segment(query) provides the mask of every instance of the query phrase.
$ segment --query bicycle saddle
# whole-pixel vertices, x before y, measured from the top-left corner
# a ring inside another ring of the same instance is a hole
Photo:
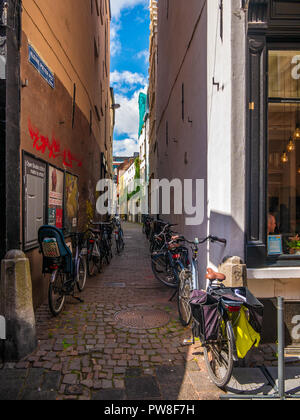
[[[220,273],[218,273],[214,271],[210,268],[208,268],[207,271],[206,279],[211,280],[211,281],[218,280],[222,282],[226,280],[226,276],[224,274]]]

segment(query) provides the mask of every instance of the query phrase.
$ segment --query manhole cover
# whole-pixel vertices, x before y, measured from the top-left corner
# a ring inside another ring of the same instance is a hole
[[[119,312],[115,315],[115,320],[123,326],[138,329],[147,329],[158,328],[163,326],[169,323],[170,319],[169,315],[165,312],[160,310],[150,309],[137,309],[127,310]]]

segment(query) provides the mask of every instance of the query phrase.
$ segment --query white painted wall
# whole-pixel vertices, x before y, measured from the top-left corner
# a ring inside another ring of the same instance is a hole
[[[208,171],[207,180],[208,202],[208,233],[227,239],[228,243],[226,249],[218,245],[211,245],[208,255],[208,265],[216,268],[223,258],[230,255],[239,256],[244,260],[245,200],[245,110],[245,53],[244,14],[240,9],[240,0],[224,1],[223,22],[223,41],[220,35],[220,24],[221,14],[219,8],[220,0],[209,0],[208,5],[208,52],[207,90],[208,112]],[[213,85],[213,80],[219,84],[219,86]]]

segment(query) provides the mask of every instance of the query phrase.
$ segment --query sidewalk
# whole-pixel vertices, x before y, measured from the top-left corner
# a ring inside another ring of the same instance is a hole
[[[68,300],[63,313],[57,318],[51,317],[47,304],[43,305],[36,314],[37,330],[39,343],[38,348],[34,353],[19,363],[0,365],[0,399],[50,400],[73,399],[100,400],[189,400],[218,399],[222,392],[209,381],[202,358],[200,348],[183,345],[184,339],[190,338],[190,329],[183,329],[178,320],[176,301],[169,303],[173,291],[162,285],[154,278],[151,269],[148,244],[139,225],[125,224],[124,228],[125,232],[126,248],[122,256],[115,256],[110,266],[105,267],[99,276],[88,279],[86,288],[82,295],[84,303]]]
[[[218,400],[226,395],[209,381],[203,358],[202,348],[198,345],[190,346],[183,345],[185,339],[190,339],[191,331],[182,327],[178,320],[176,301],[169,303],[173,291],[162,285],[154,278],[151,269],[148,244],[139,225],[124,224],[126,247],[122,256],[115,256],[110,266],[105,267],[99,276],[88,279],[86,288],[82,295],[85,303],[78,303],[73,300],[68,300],[63,313],[57,319],[51,316],[47,304],[43,305],[36,314],[37,330],[39,345],[35,352],[24,360],[16,364],[0,364],[0,400],[65,400],[69,399],[98,400],[171,400],[175,401],[194,400]],[[234,375],[227,389],[229,394],[251,393],[255,395],[272,394],[276,388],[277,373],[275,365],[276,359],[272,350],[263,352],[260,348],[254,352],[250,367],[234,370]],[[287,367],[287,390],[300,394],[300,368],[298,363]],[[267,372],[258,366],[269,365]]]

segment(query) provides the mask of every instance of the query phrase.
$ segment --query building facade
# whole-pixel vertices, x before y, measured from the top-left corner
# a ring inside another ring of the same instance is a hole
[[[83,1],[79,0],[54,1],[12,0],[5,2],[1,1],[2,21],[2,37],[6,40],[5,69],[1,73],[1,87],[6,93],[6,102],[1,95],[1,110],[6,112],[5,125],[1,130],[1,155],[5,164],[1,169],[1,192],[5,197],[5,205],[1,210],[1,218],[5,221],[2,234],[6,241],[1,250],[1,259],[9,249],[22,249],[30,260],[35,308],[42,303],[47,289],[41,275],[41,257],[38,251],[37,232],[41,225],[48,224],[69,230],[81,230],[86,226],[87,220],[95,215],[96,185],[99,179],[112,176],[112,121],[111,108],[113,99],[110,88],[110,57],[109,53],[110,33],[110,0]]]
[[[158,7],[157,0],[150,0],[150,32],[149,55],[149,85],[148,90],[149,112],[148,118],[149,128],[148,136],[149,138],[149,166],[154,170],[157,166],[156,160],[157,154],[156,127],[156,103],[157,81],[157,60],[158,56],[157,45],[158,16]],[[149,178],[155,178],[155,173],[149,173]]]
[[[225,257],[238,255],[247,266],[247,280],[249,288],[260,298],[271,298],[280,295],[293,302],[300,301],[300,263],[298,246],[300,225],[300,124],[299,116],[300,68],[300,2],[278,0],[250,1],[190,0],[188,6],[179,0],[160,0],[158,11],[158,60],[156,102],[156,134],[157,138],[156,161],[151,167],[151,173],[157,173],[158,178],[204,180],[205,189],[203,197],[203,222],[196,226],[186,226],[184,216],[172,213],[170,217],[189,238],[205,237],[209,234],[227,238],[227,248],[212,244],[200,251],[200,273],[203,280],[207,264],[216,269]]]

